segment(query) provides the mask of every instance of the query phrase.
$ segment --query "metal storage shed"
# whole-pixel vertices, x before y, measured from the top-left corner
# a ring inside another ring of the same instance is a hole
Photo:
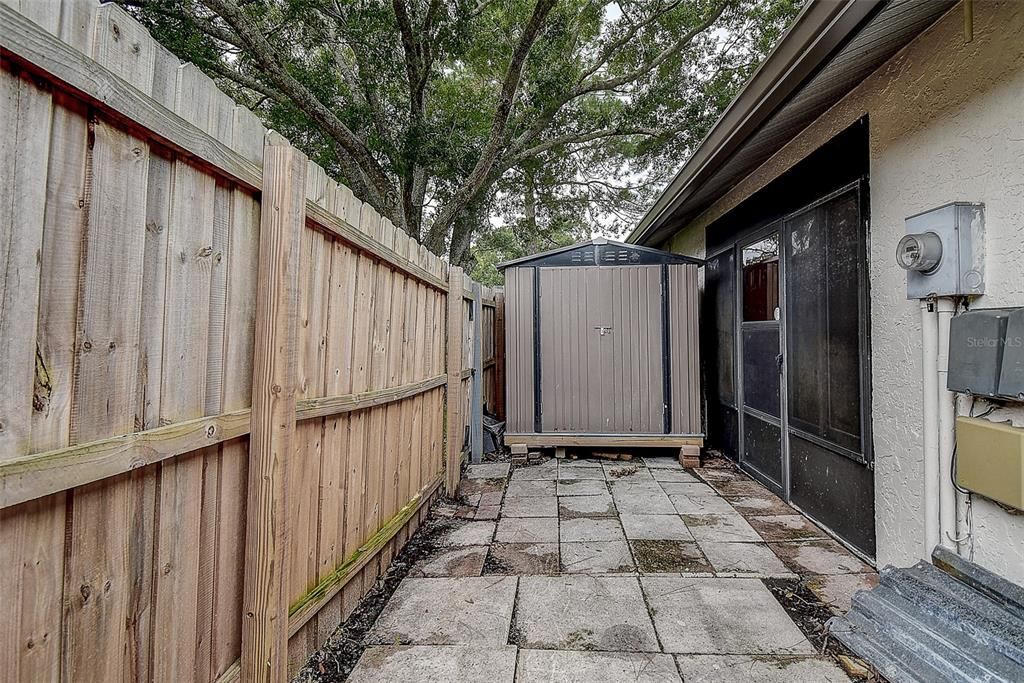
[[[700,260],[635,245],[598,239],[500,264],[505,276],[507,443],[539,447],[589,446],[608,447],[685,447],[690,455],[703,444],[698,348],[697,275]]]

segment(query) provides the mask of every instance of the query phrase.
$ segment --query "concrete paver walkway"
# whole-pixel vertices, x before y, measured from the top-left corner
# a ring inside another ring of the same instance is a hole
[[[847,676],[830,657],[820,656],[762,580],[804,578],[813,591],[836,611],[847,610],[852,592],[871,586],[877,578],[873,571],[803,516],[755,482],[730,467],[684,470],[673,458],[643,458],[630,463],[556,459],[510,471],[508,465],[494,462],[471,467],[459,490],[465,505],[456,512],[464,521],[445,534],[442,552],[418,563],[388,602],[369,635],[367,648],[349,680],[356,681],[481,681],[486,683],[548,681],[847,681]]]

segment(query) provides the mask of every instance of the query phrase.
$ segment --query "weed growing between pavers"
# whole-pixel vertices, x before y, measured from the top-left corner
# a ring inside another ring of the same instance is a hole
[[[524,635],[517,622],[516,606],[519,598],[517,585],[515,597],[513,601],[509,632],[507,643],[509,645],[520,647],[524,647],[525,643]]]
[[[837,640],[828,636],[827,621],[834,615],[827,605],[808,588],[804,580],[796,579],[762,579],[763,582],[793,621],[819,653],[832,656],[850,675],[850,671],[843,663],[843,658],[858,659],[855,655]],[[868,677],[854,678],[858,681],[885,681],[880,675],[873,673]]]
[[[497,557],[494,553],[489,551],[483,566],[482,575],[515,575],[515,568],[503,558]]]
[[[374,586],[360,601],[358,606],[330,637],[323,647],[312,655],[293,680],[305,683],[340,683],[346,680],[366,647],[364,640],[383,609],[401,582],[418,562],[428,559],[450,549],[437,544],[442,535],[463,524],[461,520],[436,514],[439,508],[453,506],[453,501],[438,501],[432,507],[426,520],[409,540]]]
[[[506,479],[502,478],[495,478],[491,479],[463,479],[459,482],[458,493],[461,502],[468,503],[467,496],[492,492],[503,492],[505,488]]]
[[[623,477],[630,476],[639,472],[640,467],[633,465],[623,467],[609,470],[608,476],[613,479],[619,479]]]
[[[557,649],[562,650],[585,650],[592,651],[598,649],[596,643],[593,642],[594,632],[592,629],[580,629],[570,633],[563,641],[559,643]]]
[[[694,542],[667,540],[632,540],[630,544],[640,573],[669,573],[684,572],[688,573],[701,572],[711,573],[713,569]]]

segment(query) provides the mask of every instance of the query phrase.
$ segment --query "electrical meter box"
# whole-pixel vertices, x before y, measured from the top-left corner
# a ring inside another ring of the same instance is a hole
[[[897,262],[907,270],[907,299],[920,299],[935,296],[975,296],[983,294],[985,289],[984,273],[984,204],[955,202],[905,219],[906,234],[897,248]]]
[[[1004,352],[1004,341],[1008,322],[1012,309],[969,310],[952,318],[950,325],[949,356],[947,388],[952,391],[990,397],[998,396]]]
[[[1002,347],[1003,355],[1000,372],[999,387],[999,395],[1024,402],[1024,309],[1016,309],[1009,314]]]
[[[987,397],[1024,400],[1024,308],[973,309],[952,317],[950,324],[947,388],[952,391]]]

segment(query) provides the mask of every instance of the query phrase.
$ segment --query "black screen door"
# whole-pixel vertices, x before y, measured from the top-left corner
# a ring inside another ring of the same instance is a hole
[[[780,292],[780,235],[776,230],[760,238],[740,245],[739,253],[740,335],[740,371],[742,379],[742,408],[740,417],[741,443],[741,463],[779,492],[783,487],[783,419],[781,387],[782,352],[780,334],[782,315]]]

